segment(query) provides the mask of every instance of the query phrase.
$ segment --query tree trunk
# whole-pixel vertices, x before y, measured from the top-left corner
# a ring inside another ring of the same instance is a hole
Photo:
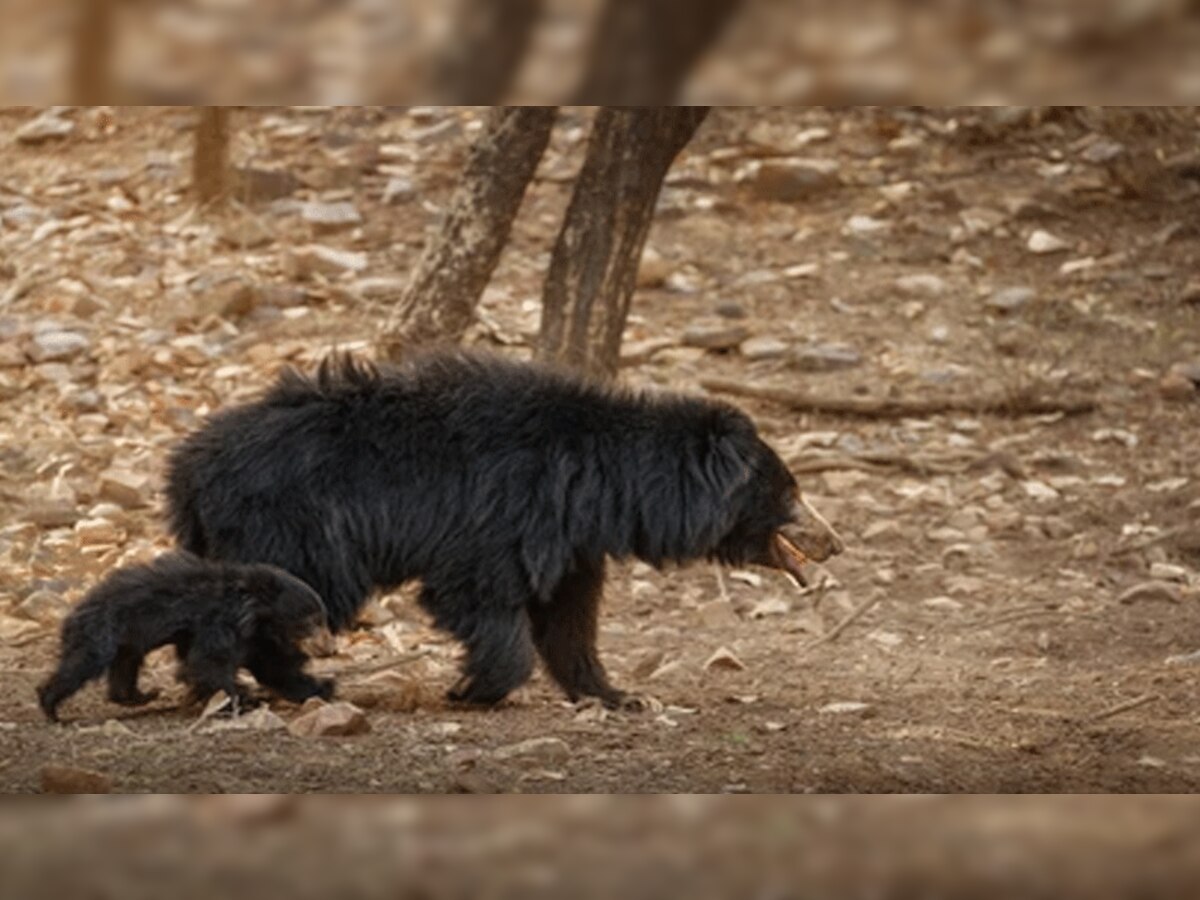
[[[672,161],[686,144],[708,112],[707,108],[675,107],[621,109],[606,107],[597,112],[585,159],[553,252],[544,291],[542,316],[537,356],[609,378],[617,371],[621,339],[635,285],[636,274],[662,182]]]
[[[437,102],[460,104],[492,105],[504,100],[526,54],[536,21],[541,12],[544,0],[459,0],[453,20],[452,39],[438,62],[433,86]]]
[[[498,261],[525,192],[547,144],[556,112],[555,107],[499,107],[490,111],[483,131],[472,147],[458,188],[452,197],[439,230],[426,247],[389,319],[379,349],[390,360],[402,356],[405,347],[430,342],[458,342],[473,320],[475,307]]]
[[[112,0],[83,0],[76,6],[70,76],[72,102],[79,105],[94,105],[114,102],[112,84],[112,60],[114,29],[114,10]]]
[[[683,81],[703,54],[718,38],[731,15],[741,5],[741,0],[606,0],[588,54],[588,66],[581,85],[576,89],[575,104],[652,105],[676,103]]]
[[[229,107],[201,107],[198,112],[198,120],[196,128],[193,161],[193,186],[201,203],[221,203],[228,195],[231,184],[228,162],[229,124]]]

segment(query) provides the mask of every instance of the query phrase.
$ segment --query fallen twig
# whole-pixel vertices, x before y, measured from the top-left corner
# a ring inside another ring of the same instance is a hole
[[[859,605],[827,632],[802,647],[802,651],[811,650],[818,646],[836,640],[842,632],[882,600],[882,594],[878,594]]]
[[[921,417],[954,412],[1006,416],[1018,416],[1051,414],[1076,415],[1093,411],[1099,407],[1095,399],[1051,399],[1024,392],[994,397],[975,397],[912,399],[886,398],[823,397],[789,389],[749,384],[724,378],[704,378],[699,382],[705,390],[771,401],[782,404],[798,411],[869,418],[894,418]]]
[[[1160,694],[1150,693],[1114,705],[1084,720],[1089,723],[1095,723],[1156,701],[1161,699]]]

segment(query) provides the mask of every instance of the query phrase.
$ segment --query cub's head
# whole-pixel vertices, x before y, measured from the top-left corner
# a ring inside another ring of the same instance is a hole
[[[327,610],[319,594],[302,580],[279,568],[267,565],[254,565],[244,576],[247,593],[251,599],[247,624],[256,630],[269,630],[273,636],[287,643],[295,644],[328,626]]]
[[[803,585],[808,582],[802,566],[809,561],[821,562],[844,551],[844,542],[830,524],[804,500],[794,478],[782,460],[758,435],[750,420],[739,413],[730,420],[729,430],[719,439],[716,452],[722,460],[716,468],[728,485],[727,513],[729,525],[711,555],[723,563],[735,565],[754,564],[787,571]]]

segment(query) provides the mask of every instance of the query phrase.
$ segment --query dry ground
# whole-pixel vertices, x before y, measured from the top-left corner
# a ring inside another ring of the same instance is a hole
[[[1095,397],[1100,410],[1081,416],[1002,417],[966,414],[887,420],[799,414],[771,401],[740,400],[850,544],[821,587],[802,594],[773,572],[720,573],[704,565],[662,574],[632,563],[611,570],[600,649],[617,683],[661,700],[662,710],[630,715],[571,708],[540,675],[500,710],[458,710],[440,699],[454,677],[455,646],[431,631],[404,592],[388,598],[316,668],[341,674],[342,694],[368,713],[369,735],[307,740],[280,730],[199,727],[176,707],[169,654],[155,657],[143,680],[169,688],[163,701],[135,713],[110,707],[92,687],[65,706],[66,726],[47,726],[35,708],[32,689],[53,661],[57,595],[72,602],[110,566],[167,547],[155,492],[103,492],[99,473],[114,468],[159,477],[167,449],[211,410],[259,391],[286,360],[308,365],[332,345],[367,346],[454,183],[473,112],[284,109],[238,113],[237,162],[289,176],[257,179],[246,203],[217,218],[198,214],[186,192],[189,112],[68,110],[72,134],[35,147],[9,140],[31,112],[0,112],[0,732],[0,787],[35,791],[45,762],[97,769],[122,791],[1193,791],[1200,778],[1200,628],[1200,391],[1159,383],[1171,364],[1200,362],[1200,308],[1188,287],[1200,272],[1200,206],[1193,181],[1146,164],[1149,151],[1168,159],[1197,146],[1196,122],[914,111],[718,111],[673,171],[650,242],[660,259],[644,273],[626,343],[641,359],[624,371],[629,382],[697,391],[709,375],[839,397],[1005,396],[1036,383],[1052,398]],[[532,189],[471,340],[522,354],[536,325],[538,286],[586,131],[586,114],[570,110]],[[848,368],[814,373],[801,355],[748,359],[753,345],[718,352],[684,345],[684,333],[721,325],[789,345],[846,344],[862,358]],[[746,164],[792,156],[835,160],[838,172],[795,203],[764,200],[775,188]],[[307,274],[292,250],[311,242],[366,254],[363,272]],[[364,223],[331,231],[305,221],[296,200],[352,200]],[[36,364],[38,331],[57,328],[83,335],[87,344]],[[1030,287],[1033,297],[1007,311],[988,301],[1003,287]],[[1064,241],[1064,250],[1033,254],[1026,241],[1039,228]],[[346,673],[397,656],[411,660],[374,676]],[[813,642],[869,601],[870,608],[830,641]],[[745,667],[704,666],[723,647]],[[1160,583],[1125,602],[1117,598],[1154,575]]]

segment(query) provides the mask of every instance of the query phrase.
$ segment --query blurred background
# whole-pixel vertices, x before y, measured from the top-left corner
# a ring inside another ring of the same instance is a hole
[[[932,0],[914,4],[887,0],[608,0],[399,0],[5,0],[0,6],[0,103],[297,103],[561,103],[693,102],[730,103],[1030,102],[1117,103],[1193,102],[1200,92],[1200,4],[1192,0]]]

